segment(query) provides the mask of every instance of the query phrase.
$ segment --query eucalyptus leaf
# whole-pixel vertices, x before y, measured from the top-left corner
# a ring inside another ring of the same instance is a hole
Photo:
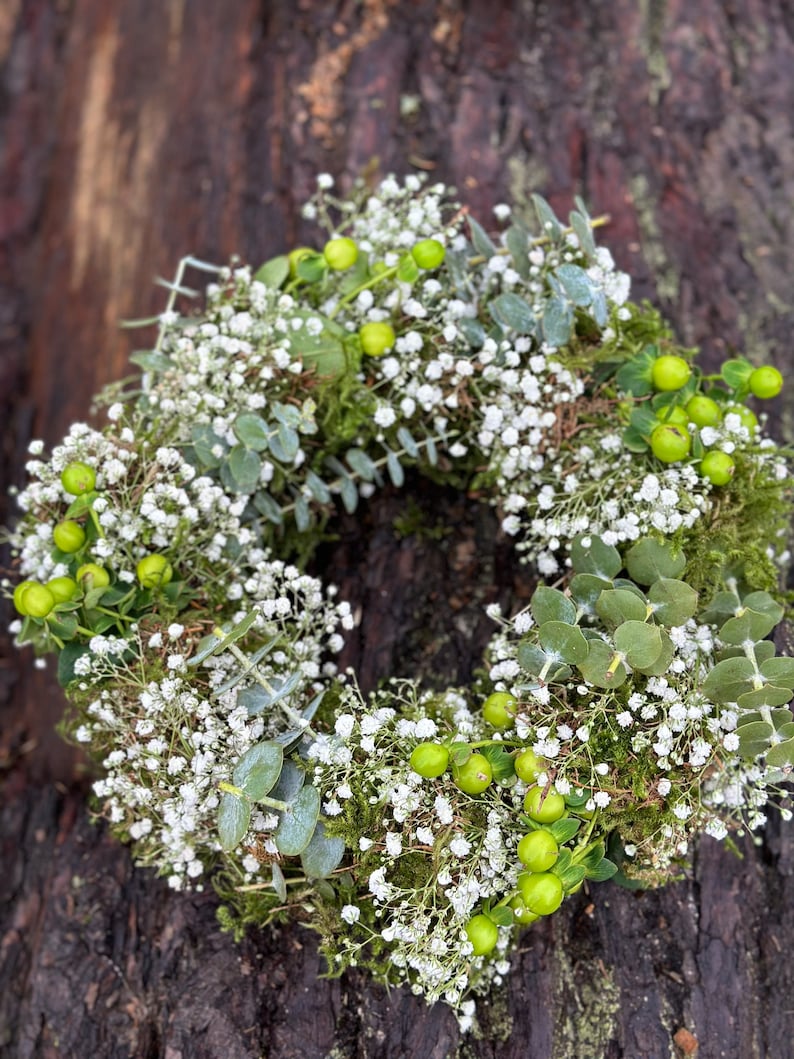
[[[249,494],[254,492],[258,486],[261,469],[261,461],[257,453],[241,444],[235,446],[231,451],[226,462],[221,467],[221,474],[226,486],[241,494]]]
[[[662,676],[666,674],[675,655],[675,647],[668,633],[662,628],[657,626],[660,635],[662,647],[660,653],[654,661],[648,665],[642,665],[635,663],[633,667],[636,671],[648,676]]]
[[[663,542],[653,538],[641,538],[632,545],[625,555],[626,568],[631,578],[642,585],[650,585],[662,578],[679,578],[686,568],[686,558],[681,550],[669,542]]]
[[[396,488],[400,488],[404,484],[405,478],[403,469],[397,456],[392,450],[388,450],[386,458],[387,462],[387,469],[392,483]]]
[[[271,433],[268,439],[268,443],[271,454],[280,462],[284,464],[292,464],[300,448],[300,438],[297,431],[283,423],[279,423],[275,432]]]
[[[287,899],[287,890],[285,877],[280,867],[277,862],[273,861],[271,865],[271,885],[282,903],[286,903]]]
[[[192,424],[191,431],[191,439],[196,456],[202,468],[213,469],[219,467],[229,448],[226,442],[213,431],[208,424]],[[215,454],[219,451],[223,454],[220,456]]]
[[[350,477],[342,478],[340,485],[340,494],[343,505],[348,514],[352,514],[357,510],[359,499],[359,494],[355,483]]]
[[[174,362],[167,356],[157,351],[142,350],[132,353],[129,357],[130,362],[142,368],[147,372],[162,373],[168,371],[174,367]]]
[[[718,662],[708,673],[702,685],[703,694],[717,703],[725,703],[737,700],[739,696],[749,691],[755,690],[753,682],[755,672],[752,662],[745,657],[737,657]]]
[[[287,758],[283,763],[277,782],[270,792],[270,797],[276,800],[287,802],[293,801],[305,783],[306,771]],[[279,745],[280,751],[283,746]]]
[[[489,308],[493,317],[502,327],[512,329],[520,335],[531,335],[535,333],[537,320],[530,307],[523,298],[511,292],[500,294],[491,301]]]
[[[553,242],[557,242],[561,238],[562,232],[562,227],[559,220],[548,202],[539,194],[533,193],[531,197],[543,234],[548,236]]]
[[[539,626],[549,621],[566,622],[572,626],[576,621],[576,606],[563,592],[541,584],[534,592],[530,602],[530,607],[535,623]]]
[[[223,850],[232,851],[237,847],[245,836],[249,828],[251,813],[251,807],[248,800],[227,792],[222,792],[220,796],[217,823],[220,843]]]
[[[579,573],[572,578],[569,585],[570,594],[577,606],[584,614],[591,615],[596,613],[597,602],[602,592],[610,590],[612,586],[612,581],[587,573]]]
[[[739,645],[764,639],[778,623],[778,619],[774,615],[765,614],[744,608],[740,614],[727,620],[721,627],[719,631],[719,639],[727,644]]]
[[[351,448],[346,451],[345,458],[349,466],[358,477],[368,482],[376,482],[380,477],[377,467],[367,454],[362,449],[356,448]]]
[[[283,811],[274,837],[277,848],[284,856],[296,856],[302,853],[311,842],[320,813],[320,794],[316,787],[308,785],[302,788],[287,810]]]
[[[234,432],[239,441],[252,450],[260,452],[267,448],[270,429],[266,421],[256,413],[244,413],[237,417],[233,426]]]
[[[327,835],[323,820],[318,820],[314,833],[308,845],[301,854],[301,863],[307,877],[311,879],[321,879],[329,877],[341,863],[347,846],[341,837]]]
[[[281,746],[273,742],[265,741],[254,745],[245,752],[236,765],[233,774],[233,783],[242,789],[254,801],[258,801],[270,792],[278,780],[283,762],[283,751]]]
[[[587,658],[576,667],[585,681],[597,687],[614,688],[621,686],[627,678],[627,671],[622,662],[616,662],[615,653],[610,646],[601,640],[590,640]]]
[[[623,589],[602,591],[595,605],[596,612],[608,627],[614,628],[626,621],[644,622],[647,614],[647,607],[645,601],[634,593]]]
[[[746,692],[738,697],[737,703],[743,710],[755,710],[762,706],[776,707],[788,705],[794,695],[791,688],[776,686],[772,684],[766,684],[760,689]]]
[[[582,307],[589,306],[593,299],[593,290],[591,282],[585,270],[576,265],[567,263],[561,265],[555,270],[555,274],[565,289],[566,294],[575,305]]]
[[[296,527],[299,533],[304,533],[311,527],[312,519],[310,510],[306,499],[300,494],[295,496],[294,505],[294,512]]]
[[[400,427],[397,432],[398,441],[405,451],[407,455],[413,459],[419,458],[419,449],[417,444],[410,432],[406,427]]]
[[[486,334],[482,325],[478,319],[473,317],[462,317],[456,321],[456,326],[471,347],[476,350],[481,349],[486,339]]]
[[[561,348],[567,345],[571,338],[573,327],[573,314],[570,304],[561,298],[555,297],[550,299],[545,303],[542,320],[543,334],[545,342],[556,348]]]
[[[766,761],[768,766],[775,767],[779,767],[794,766],[794,738],[788,738],[770,747],[766,754]]]
[[[596,250],[592,229],[588,220],[580,213],[576,211],[572,211],[569,216],[569,223],[578,239],[580,247],[585,254],[591,259],[595,256]]]
[[[571,665],[581,665],[587,658],[589,651],[589,644],[578,627],[559,621],[548,621],[541,626],[538,631],[540,643],[549,658]]]
[[[253,279],[274,290],[280,288],[290,273],[290,263],[287,255],[280,255],[265,262],[254,274]]]
[[[614,635],[615,645],[631,667],[642,668],[652,665],[659,656],[662,650],[662,642],[660,630],[657,626],[645,624],[644,622],[629,620],[620,625],[615,631]]]
[[[756,721],[737,728],[737,734],[739,738],[739,752],[742,757],[754,759],[765,752],[774,733],[773,727],[765,721]]]
[[[653,608],[654,618],[666,627],[674,627],[682,625],[697,612],[698,593],[684,581],[663,577],[656,581],[650,586],[648,594],[649,601]]]
[[[321,504],[328,504],[331,500],[331,495],[327,485],[314,471],[308,470],[306,474],[306,485],[315,501]]]
[[[259,489],[255,493],[253,499],[254,505],[258,511],[270,521],[277,525],[283,524],[283,513],[279,504],[271,494],[264,490]]]
[[[525,280],[529,280],[531,267],[528,255],[528,234],[520,225],[514,224],[505,232],[504,239],[511,256],[514,270]]]
[[[794,657],[776,656],[761,663],[760,670],[762,675],[765,680],[778,686],[788,687],[794,689]]]
[[[497,248],[483,228],[475,218],[469,215],[467,219],[469,225],[473,247],[477,253],[489,259],[497,253]]]
[[[585,573],[594,575],[608,581],[617,576],[623,565],[620,554],[614,546],[605,544],[600,537],[593,535],[578,535],[572,543],[571,552],[572,566],[577,574]]]

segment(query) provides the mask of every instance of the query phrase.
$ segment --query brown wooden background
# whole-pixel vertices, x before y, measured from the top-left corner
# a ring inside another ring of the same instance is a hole
[[[789,0],[436,0],[225,0],[5,0],[0,7],[0,385],[3,483],[17,482],[30,436],[56,441],[102,383],[121,376],[136,340],[118,330],[118,320],[161,309],[164,294],[150,285],[187,251],[220,262],[235,252],[255,262],[309,237],[297,215],[318,171],[331,171],[343,184],[359,172],[422,169],[451,182],[484,222],[493,204],[541,190],[563,212],[576,192],[614,219],[604,238],[635,279],[635,295],[660,302],[686,342],[702,345],[712,359],[739,348],[790,373],[794,261],[794,4]],[[602,886],[524,936],[508,987],[483,1008],[484,1037],[461,1040],[450,1012],[374,986],[362,974],[324,981],[313,938],[298,928],[251,938],[239,948],[216,929],[211,895],[174,896],[88,819],[83,766],[52,732],[63,702],[49,675],[8,651],[0,669],[0,763],[4,774],[0,874],[0,1056],[19,1057],[394,1059],[454,1056],[550,1059],[659,1059],[696,1052],[702,1059],[793,1056],[794,831],[773,821],[762,844],[742,843],[743,860],[704,840],[688,878],[660,892],[637,895]],[[421,671],[442,682],[466,679],[487,635],[481,603],[525,593],[488,513],[454,495],[414,482],[416,502],[431,529],[438,518],[455,529],[438,543],[430,532],[399,539],[391,529],[405,499],[386,493],[361,518],[340,523],[340,543],[324,549],[321,565],[366,615],[346,655],[370,684],[387,673]],[[791,396],[776,409],[776,427],[786,435]]]

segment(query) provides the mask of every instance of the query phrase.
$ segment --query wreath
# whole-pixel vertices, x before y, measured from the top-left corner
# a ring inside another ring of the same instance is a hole
[[[213,882],[224,900],[218,915],[230,930],[281,919],[294,910],[321,933],[331,974],[357,964],[432,1001],[445,1000],[470,1025],[475,993],[505,974],[518,929],[552,913],[582,886],[614,878],[627,885],[656,885],[680,870],[693,838],[761,827],[772,803],[790,817],[781,788],[794,763],[794,660],[777,654],[771,635],[785,615],[780,587],[791,513],[791,483],[784,456],[750,406],[781,391],[781,373],[736,356],[706,375],[652,307],[629,301],[630,281],[593,237],[600,224],[578,199],[566,225],[538,195],[532,221],[498,205],[499,235],[490,235],[445,189],[409,175],[337,200],[324,174],[303,215],[328,231],[322,250],[302,246],[253,269],[182,260],[151,350],[132,356],[139,373],[104,392],[105,425],[75,424],[47,459],[34,441],[12,544],[16,642],[54,656],[69,706],[62,728],[102,769],[92,793],[111,829],[177,890]],[[333,588],[301,570],[339,504],[350,513],[386,481],[399,488],[409,467],[474,494],[496,507],[518,563],[532,564],[539,580],[528,607],[511,616],[489,607],[496,628],[481,672],[471,685],[434,693],[412,680],[391,680],[368,696],[332,662],[355,618]],[[212,275],[201,311],[191,310],[188,268]]]

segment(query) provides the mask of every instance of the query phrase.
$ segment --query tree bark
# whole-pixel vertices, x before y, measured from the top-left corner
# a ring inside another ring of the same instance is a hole
[[[702,346],[709,363],[739,348],[788,372],[794,242],[794,10],[788,0],[634,0],[542,2],[312,0],[142,0],[8,0],[0,13],[0,384],[3,484],[19,483],[30,437],[56,442],[102,384],[125,375],[128,353],[149,339],[117,328],[120,320],[161,310],[164,294],[151,284],[187,253],[222,263],[234,253],[254,263],[312,236],[298,212],[319,171],[332,172],[344,188],[358,175],[422,169],[457,186],[460,197],[485,224],[500,200],[523,204],[536,189],[565,214],[577,193],[612,221],[602,239],[634,279],[634,298],[654,298],[687,344]],[[84,763],[53,733],[63,702],[51,679],[7,645],[0,673],[3,871],[0,880],[0,1055],[18,1058],[83,1056],[146,1059],[451,1056],[583,1059],[651,1059],[696,1053],[702,1059],[792,1056],[794,865],[791,828],[773,818],[761,842],[739,841],[739,856],[709,839],[700,844],[687,877],[663,890],[638,894],[597,886],[524,935],[506,984],[480,1006],[483,1035],[461,1038],[451,1013],[351,972],[340,981],[325,980],[313,937],[298,927],[250,936],[239,947],[216,927],[212,894],[174,895],[89,819]],[[425,533],[394,534],[409,491],[383,493],[322,552],[323,572],[365,616],[345,655],[368,687],[387,674],[421,674],[442,684],[468,679],[488,635],[483,603],[517,601],[529,590],[489,512],[472,501],[415,480],[409,489]],[[791,392],[773,411],[777,436],[791,438]]]

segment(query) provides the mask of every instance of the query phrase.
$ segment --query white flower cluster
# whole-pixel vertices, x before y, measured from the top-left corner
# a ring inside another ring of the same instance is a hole
[[[484,730],[481,719],[470,711],[463,693],[450,691],[432,702],[428,696],[417,700],[415,686],[398,687],[394,692],[380,693],[368,704],[353,687],[346,688],[334,734],[312,746],[308,757],[315,762],[314,781],[324,793],[326,814],[340,815],[354,792],[372,808],[365,820],[378,820],[373,829],[362,818],[356,871],[365,878],[370,900],[347,906],[342,915],[352,931],[337,939],[340,961],[356,963],[357,955],[376,935],[389,944],[389,981],[407,983],[430,1002],[441,999],[458,1008],[468,990],[484,986],[508,971],[504,956],[488,961],[474,956],[464,926],[483,901],[513,892],[520,866],[514,852],[524,829],[518,819],[526,786],[520,784],[474,801],[455,787],[448,774],[436,781],[424,780],[409,767],[410,753],[419,741],[440,737],[465,740]],[[510,931],[502,931],[498,951],[505,953]],[[356,827],[356,812],[345,814],[348,827]]]

